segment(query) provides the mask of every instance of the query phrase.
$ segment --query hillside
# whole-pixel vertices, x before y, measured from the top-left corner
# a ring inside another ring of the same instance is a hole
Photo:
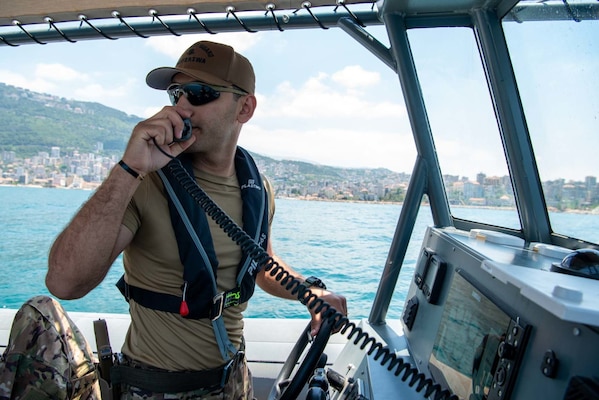
[[[0,83],[0,156],[12,151],[13,156],[0,160],[0,171],[9,164],[18,166],[19,162],[13,163],[13,159],[22,160],[37,156],[41,153],[51,153],[51,147],[59,147],[61,154],[71,156],[75,150],[82,154],[93,153],[98,157],[115,155],[120,156],[124,150],[131,131],[141,118],[110,108],[98,103],[76,101],[36,92]],[[278,160],[257,154],[253,154],[262,172],[272,180],[280,196],[314,196],[339,199],[350,198],[399,200],[402,191],[398,186],[404,186],[410,176],[383,169],[347,169],[288,160]],[[41,179],[47,178],[53,171],[47,171],[41,176],[39,170],[29,166],[31,175]],[[81,173],[86,181],[98,180],[88,171]],[[83,166],[87,161],[70,160],[71,165]],[[23,179],[15,175],[14,180]],[[62,170],[69,169],[63,165]]]
[[[65,150],[74,149],[84,152],[89,152],[95,150],[98,142],[102,142],[105,151],[123,151],[132,128],[141,118],[95,103],[70,100],[46,94],[38,93],[0,83],[0,151],[14,151],[19,157],[30,157],[41,151],[48,151],[51,146],[58,146]]]

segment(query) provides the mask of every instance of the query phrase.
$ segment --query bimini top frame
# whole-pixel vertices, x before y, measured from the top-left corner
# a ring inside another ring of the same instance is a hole
[[[162,35],[181,35],[202,33],[276,31],[311,28],[326,29],[336,26],[339,19],[348,18],[361,27],[383,24],[382,14],[398,13],[404,16],[408,28],[428,26],[461,25],[464,17],[480,9],[493,10],[499,18],[504,17],[517,21],[536,19],[595,19],[599,17],[598,3],[589,1],[572,3],[576,0],[521,0],[515,8],[516,0],[383,0],[375,3],[371,0],[291,0],[287,1],[267,0],[206,0],[202,1],[164,0],[152,3],[139,0],[109,0],[100,2],[93,0],[72,0],[40,2],[33,0],[0,0],[0,46],[17,46],[27,44],[45,44],[55,42],[75,42],[83,40],[116,39],[136,36],[144,38]]]
[[[17,11],[16,7],[31,1],[15,2],[0,0],[0,46],[16,46],[26,44],[45,44],[53,42],[76,42],[81,40],[116,39],[135,36],[146,38],[151,36],[170,35],[180,36],[186,34],[234,32],[280,31],[305,28],[327,29],[336,25],[339,18],[349,18],[361,26],[381,25],[374,3],[348,0],[340,0],[336,3],[318,1],[288,2],[283,6],[274,2],[248,4],[248,2],[232,1],[218,5],[214,3],[196,3],[162,6],[149,9],[141,6],[133,7],[125,4],[109,4],[114,2],[103,2],[101,10],[91,8],[79,13],[74,12],[79,8],[66,11],[57,9],[55,17],[50,6],[36,11],[37,17]],[[9,13],[12,7],[14,14]]]

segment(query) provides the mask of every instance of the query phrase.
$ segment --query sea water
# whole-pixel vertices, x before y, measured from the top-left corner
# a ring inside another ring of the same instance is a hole
[[[277,198],[275,219],[272,228],[273,249],[286,263],[304,276],[316,275],[324,281],[330,289],[347,297],[350,318],[367,318],[378,287],[402,206],[395,204],[306,201]],[[0,187],[0,307],[17,308],[27,299],[38,294],[49,294],[44,283],[49,248],[56,237],[82,204],[91,195],[92,191],[25,187]],[[68,311],[127,313],[127,304],[114,285],[123,272],[122,261],[119,257],[102,283],[82,299],[61,302]],[[424,206],[419,214],[387,317],[399,319],[426,227],[432,223],[429,209]],[[246,317],[277,318],[308,318],[306,308],[298,302],[275,298],[257,288],[246,313]],[[500,221],[515,217],[515,213],[502,210],[470,209],[473,218],[480,219]],[[591,229],[598,226],[599,216],[561,214],[563,218],[572,218]]]

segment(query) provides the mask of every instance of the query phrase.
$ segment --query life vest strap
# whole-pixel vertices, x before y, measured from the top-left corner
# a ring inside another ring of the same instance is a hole
[[[213,321],[221,317],[223,310],[230,307],[235,306],[240,304],[240,294],[241,290],[239,287],[225,292],[222,292],[214,296],[211,311],[210,319]]]
[[[116,285],[121,293],[128,302],[131,299],[144,307],[166,312],[179,313],[179,309],[181,301],[181,297],[169,294],[155,292],[128,284],[122,275]]]

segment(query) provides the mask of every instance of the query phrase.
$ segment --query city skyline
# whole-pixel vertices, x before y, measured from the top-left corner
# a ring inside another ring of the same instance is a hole
[[[249,151],[262,157],[270,158],[277,161],[302,162],[317,166],[328,167],[343,170],[365,170],[388,169],[383,167],[343,167],[334,165],[330,165],[295,159],[288,159],[271,156]],[[480,174],[490,178],[502,178],[509,177],[508,173],[503,175],[493,174],[487,174],[485,171],[481,170],[473,177],[465,175],[447,173],[441,175],[444,177],[456,177],[457,180],[464,180],[477,181]],[[48,151],[40,152],[35,156],[28,158],[33,159],[39,157],[44,157],[44,154],[51,158],[63,158],[60,146],[51,146]],[[590,178],[597,178],[593,175],[586,175],[578,178],[567,178],[559,177],[542,181],[545,182],[560,181],[569,182],[583,182]],[[18,157],[15,151],[8,151],[2,150],[1,154],[0,165],[1,167],[5,162],[17,159],[28,159],[26,158]],[[97,153],[103,153],[103,142],[96,142],[95,152],[82,152],[78,149],[72,150],[74,154],[83,154],[92,155],[100,157],[107,157]],[[398,171],[388,170],[395,173],[409,176],[411,172],[405,171]],[[108,156],[112,159],[117,157],[116,151],[115,154]]]
[[[401,202],[409,183],[411,175],[405,172],[399,173],[381,168],[342,168],[306,163],[317,168],[326,168],[327,172],[315,173],[308,179],[298,172],[298,161],[278,160],[254,153],[259,167],[273,183],[277,196],[332,200],[383,201]],[[55,146],[30,158],[19,158],[14,151],[2,151],[0,162],[0,185],[14,184],[92,189],[98,186],[117,162],[119,157],[116,153],[104,156],[102,142],[97,142],[95,152],[81,152],[73,150],[61,155],[61,147]],[[515,207],[514,197],[509,176],[488,175],[481,171],[474,177],[447,174],[443,175],[449,202],[454,205]],[[561,178],[542,182],[548,207],[554,211],[594,209],[599,206],[599,187],[596,176],[586,176],[578,180]],[[338,176],[330,176],[330,168],[335,170]]]

